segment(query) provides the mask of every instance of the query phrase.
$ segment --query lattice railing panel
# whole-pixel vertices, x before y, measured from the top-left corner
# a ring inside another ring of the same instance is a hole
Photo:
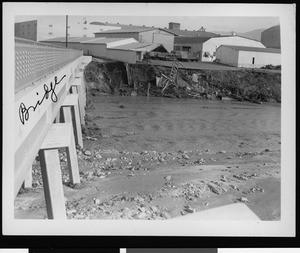
[[[79,57],[83,55],[81,50],[77,50],[69,49],[43,43],[37,42],[32,41],[19,38],[15,38],[15,93],[25,88],[35,81],[48,74],[68,64]]]

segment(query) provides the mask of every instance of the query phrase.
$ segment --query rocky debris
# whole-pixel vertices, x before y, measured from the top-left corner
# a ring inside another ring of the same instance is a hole
[[[218,99],[229,98],[240,101],[248,101],[258,103],[272,101],[281,102],[281,75],[280,71],[274,72],[275,71],[253,69],[223,70],[193,70],[193,74],[189,69],[179,69],[175,83],[170,85],[164,95],[168,97],[179,98],[208,99]],[[85,79],[89,87],[89,93],[92,95],[117,93],[121,95],[130,96],[133,91],[133,85],[128,85],[125,77],[126,69],[122,63],[100,63],[93,60],[85,69]],[[156,77],[163,73],[168,76],[171,70],[170,67],[147,65],[130,65],[132,79],[132,83],[136,84],[136,91],[137,95],[144,96],[148,96],[148,86],[150,82],[149,92],[150,96],[162,96],[162,87],[156,86]],[[193,75],[198,77],[196,82],[193,81]]]
[[[93,153],[89,150],[85,150],[84,154],[87,156],[91,156],[92,154]]]
[[[222,194],[223,192],[227,192],[227,190],[220,186],[221,185],[217,183],[219,182],[209,182],[207,185],[212,192],[218,195]]]
[[[244,203],[250,203],[250,202],[246,197],[242,197],[237,200]]]
[[[195,211],[195,209],[188,205],[186,206],[184,206],[184,211],[188,213],[194,213]]]

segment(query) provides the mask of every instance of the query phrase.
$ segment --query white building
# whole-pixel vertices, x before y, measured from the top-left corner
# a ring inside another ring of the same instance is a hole
[[[259,41],[234,35],[230,36],[224,36],[210,37],[212,38],[206,37],[175,37],[174,45],[174,49],[180,51],[188,51],[194,53],[200,54],[201,56],[200,61],[214,61],[216,58],[216,49],[222,45],[228,45],[245,46],[252,47],[265,48],[265,46]]]
[[[15,23],[15,37],[19,37],[36,41],[40,41],[60,37],[66,37],[66,16],[37,16],[36,19],[29,20]],[[72,16],[68,16],[68,37],[95,37],[94,33],[98,32],[102,32],[108,30],[119,29],[121,28],[105,25],[101,26],[101,25],[90,24],[91,20],[89,20],[83,17]],[[27,17],[19,16],[17,20],[26,20]]]
[[[221,62],[219,63],[225,64],[236,67],[255,68],[260,68],[267,65],[275,65],[273,66],[281,65],[281,53],[280,49],[266,48],[249,47],[229,45],[223,45],[218,48],[216,54],[216,58]]]
[[[95,33],[96,38],[97,37],[116,38],[133,38],[140,42],[141,43],[157,43],[163,45],[169,52],[173,50],[174,44],[174,34],[170,33],[159,28],[153,28],[155,27],[150,28],[142,27],[133,27],[131,28],[124,28]]]
[[[118,61],[134,64],[138,61],[142,61],[144,56],[146,52],[156,51],[163,52],[167,52],[167,49],[163,45],[156,43],[141,43],[133,38],[123,38],[87,37],[70,37],[68,40],[68,48],[71,48],[79,50],[83,50],[84,54],[100,58]],[[59,38],[50,39],[41,41],[41,42],[55,45],[65,47],[66,43],[66,39],[63,37],[57,37]]]

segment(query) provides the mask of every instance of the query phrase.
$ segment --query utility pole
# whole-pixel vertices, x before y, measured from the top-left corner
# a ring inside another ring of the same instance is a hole
[[[66,47],[68,47],[68,15],[66,15]]]

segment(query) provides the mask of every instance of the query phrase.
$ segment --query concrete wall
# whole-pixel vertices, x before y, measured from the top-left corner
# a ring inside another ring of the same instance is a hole
[[[232,48],[222,47],[222,46],[218,48],[216,52],[216,59],[219,59],[220,61],[220,63],[225,64],[236,67],[238,66],[239,52],[239,51],[231,49]]]
[[[280,49],[281,48],[280,37],[280,26],[274,26],[262,32],[261,37],[261,41],[266,47],[271,48],[276,48]]]
[[[34,20],[32,21],[23,22],[19,23],[15,23],[15,37],[18,37],[31,40],[37,41],[37,20]]]
[[[281,65],[281,54],[270,53],[260,52],[240,51],[239,54],[238,63],[238,67],[253,68],[260,68],[267,65],[271,64],[275,66],[277,65]],[[253,56],[254,58],[254,64],[252,64]]]
[[[215,37],[210,39],[203,43],[202,56],[202,61],[212,61],[216,59],[215,54],[218,47],[222,45],[228,45],[243,46],[254,47],[265,48],[265,47],[261,42],[236,36],[232,36],[228,37]],[[213,57],[204,57],[205,52],[207,52]]]

